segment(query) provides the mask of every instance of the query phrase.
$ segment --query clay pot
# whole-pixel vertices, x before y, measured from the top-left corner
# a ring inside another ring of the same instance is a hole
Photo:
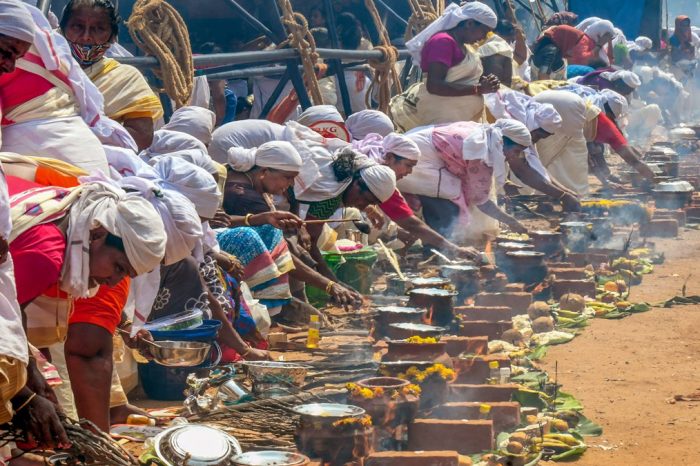
[[[440,275],[450,280],[458,293],[458,300],[461,302],[479,292],[479,269],[477,266],[469,265],[443,265],[440,270]]]
[[[563,247],[561,242],[562,238],[562,233],[543,230],[538,231],[534,231],[529,234],[534,245],[534,250],[540,252],[544,253],[547,257],[551,257],[555,256],[561,252]]]
[[[376,322],[374,336],[377,339],[383,338],[389,335],[389,325],[396,323],[414,323],[418,324],[423,322],[426,310],[413,307],[391,306],[384,306],[376,309],[376,313],[375,322]]]
[[[507,261],[507,265],[503,268],[511,282],[519,282],[529,284],[540,283],[547,276],[547,267],[544,262],[545,253],[534,251],[515,251],[506,253]]]
[[[432,325],[447,326],[454,320],[454,303],[457,292],[448,290],[432,288],[420,288],[409,291],[409,305],[429,309],[429,313]]]

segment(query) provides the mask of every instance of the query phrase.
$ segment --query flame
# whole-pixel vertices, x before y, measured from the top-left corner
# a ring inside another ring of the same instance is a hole
[[[488,240],[485,246],[484,253],[490,264],[495,264],[495,256],[493,252],[493,245],[491,240]]]
[[[431,305],[428,310],[428,311],[423,318],[425,324],[432,325],[434,312],[434,305]]]

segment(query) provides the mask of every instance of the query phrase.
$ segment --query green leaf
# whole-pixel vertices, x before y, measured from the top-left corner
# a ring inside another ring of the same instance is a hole
[[[572,435],[576,436],[576,434],[583,436],[598,436],[602,435],[603,431],[601,426],[593,422],[584,416],[580,414],[579,422],[572,432]]]
[[[547,404],[544,398],[544,394],[538,391],[525,389],[520,389],[512,395],[513,401],[519,402],[521,406],[528,407],[533,407],[542,410],[546,408]]]
[[[651,305],[647,303],[638,303],[631,306],[631,307],[627,309],[628,312],[632,312],[637,313],[646,312],[651,310]]]
[[[512,381],[520,384],[525,386],[529,389],[535,390],[540,387],[540,382],[544,379],[548,379],[547,374],[541,371],[529,371],[516,376],[512,377]]]
[[[548,350],[548,346],[546,345],[542,345],[535,347],[535,349],[526,357],[532,361],[538,361],[543,359],[546,355]]]
[[[587,447],[585,444],[583,444],[572,448],[560,454],[552,456],[550,460],[556,461],[560,461],[568,459],[572,459],[581,455],[586,451]]]
[[[616,310],[609,312],[599,317],[606,319],[621,319],[629,316],[632,314],[629,312],[617,310]]]
[[[557,410],[568,410],[579,411],[583,410],[583,406],[573,395],[560,391],[559,391],[556,398],[554,403]]]

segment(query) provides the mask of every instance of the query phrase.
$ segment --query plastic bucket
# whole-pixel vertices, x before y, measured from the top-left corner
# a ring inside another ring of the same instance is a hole
[[[361,293],[366,294],[370,293],[373,279],[372,274],[372,267],[377,260],[377,252],[369,248],[365,248],[355,252],[339,254],[337,253],[324,253],[324,258],[327,264],[336,275],[339,280],[349,285]]]

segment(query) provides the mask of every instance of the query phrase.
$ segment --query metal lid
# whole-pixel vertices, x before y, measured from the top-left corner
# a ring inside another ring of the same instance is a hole
[[[407,323],[394,323],[389,325],[392,327],[404,330],[410,330],[426,332],[443,332],[447,330],[443,327],[432,326],[427,324]]]
[[[411,279],[409,282],[415,286],[433,285],[449,284],[449,279],[441,277],[418,277],[420,278]]]
[[[234,465],[239,466],[290,466],[303,465],[309,462],[309,458],[303,455],[296,453],[277,451],[259,451],[257,452],[249,452],[236,456],[233,460]]]
[[[377,311],[381,313],[406,314],[421,314],[427,312],[423,309],[420,309],[412,307],[394,306],[383,306],[377,308]]]
[[[689,182],[685,181],[670,181],[658,183],[654,188],[653,192],[690,192],[694,190],[693,186]]]
[[[300,415],[317,417],[334,418],[357,417],[365,414],[365,410],[357,406],[345,404],[333,403],[313,403],[300,405],[293,408],[293,411]]]
[[[214,466],[230,460],[233,456],[242,453],[242,449],[235,438],[217,429],[203,425],[191,425],[187,424],[171,428],[158,435],[155,440],[156,453],[166,464],[173,466],[183,464],[186,460],[188,465],[195,466]]]
[[[536,251],[510,251],[512,252],[507,252],[506,255],[510,257],[542,257],[546,254],[545,253]]]
[[[443,289],[433,288],[417,288],[409,291],[408,293],[411,295],[416,295],[416,294],[428,296],[445,297],[458,295],[455,291]]]

